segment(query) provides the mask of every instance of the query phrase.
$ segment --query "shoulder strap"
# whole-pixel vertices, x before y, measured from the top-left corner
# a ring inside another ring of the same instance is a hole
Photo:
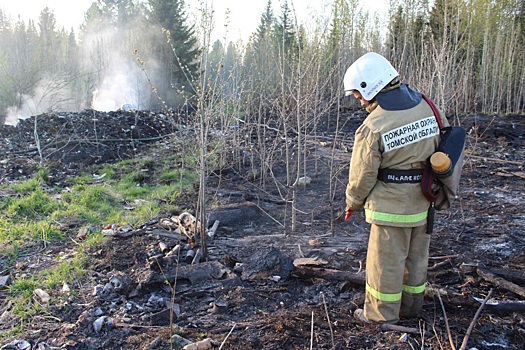
[[[433,112],[438,124],[439,128],[442,129],[443,127],[443,126],[440,115],[437,108],[431,99],[426,96],[425,94],[421,93],[421,94],[423,98],[429,105]]]

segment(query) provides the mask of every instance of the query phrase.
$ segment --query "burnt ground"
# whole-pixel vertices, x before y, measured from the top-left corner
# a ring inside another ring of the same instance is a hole
[[[337,141],[332,151],[334,132],[325,124],[320,125],[316,137],[307,139],[308,156],[306,173],[312,182],[297,191],[297,226],[291,230],[290,203],[284,202],[278,191],[242,176],[243,171],[225,168],[210,175],[208,186],[209,196],[214,198],[208,222],[220,221],[215,236],[207,238],[208,259],[191,259],[188,250],[197,250],[177,228],[176,218],[180,213],[169,213],[139,226],[105,231],[112,236],[102,245],[86,251],[90,258],[87,274],[70,287],[71,291],[50,290],[51,302],[42,304],[43,312],[24,324],[21,335],[3,339],[2,348],[24,348],[24,340],[41,349],[181,349],[185,343],[210,338],[223,349],[442,349],[459,348],[464,339],[468,339],[467,348],[488,349],[522,349],[525,342],[524,298],[525,272],[525,216],[522,204],[525,190],[524,151],[525,119],[521,117],[466,116],[458,119],[468,132],[468,149],[462,179],[461,196],[451,209],[438,213],[431,245],[425,312],[421,319],[400,320],[398,330],[358,323],[351,315],[364,302],[363,284],[368,228],[362,212],[357,212],[349,222],[331,218],[329,171],[332,159],[336,173],[335,215],[344,209],[344,188],[353,133],[362,120],[361,113],[344,113],[341,141]],[[0,126],[0,177],[3,184],[33,176],[43,158],[58,186],[67,186],[68,180],[93,164],[102,164],[139,156],[161,157],[173,137],[185,137],[183,123],[160,114],[123,112],[104,113],[86,111],[76,114],[45,114],[22,122],[16,127]],[[15,278],[56,262],[56,255],[67,256],[74,253],[79,228],[71,225],[67,233],[71,238],[26,251],[12,267],[2,269],[2,275]],[[5,302],[8,291],[0,290],[0,328],[3,333],[22,325],[11,314],[11,306]],[[275,183],[284,183],[284,166],[274,166]],[[482,301],[490,294],[490,300],[476,317]],[[40,147],[33,137],[36,118]],[[188,196],[187,208],[194,208],[193,194]]]

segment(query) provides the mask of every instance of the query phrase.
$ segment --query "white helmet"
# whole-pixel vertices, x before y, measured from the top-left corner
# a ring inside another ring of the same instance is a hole
[[[386,86],[395,78],[399,76],[399,74],[386,58],[374,52],[370,52],[362,56],[353,63],[347,70],[344,77],[344,87],[345,95],[351,95],[353,90],[359,91],[365,100],[370,101]]]

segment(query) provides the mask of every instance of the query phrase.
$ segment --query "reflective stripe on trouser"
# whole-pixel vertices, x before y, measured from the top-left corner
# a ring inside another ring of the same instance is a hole
[[[426,232],[426,226],[420,226],[411,228],[373,225],[371,225],[366,264],[366,298],[364,308],[364,316],[369,320],[376,322],[396,323],[400,317],[414,317],[420,314],[422,308],[427,272],[430,237]]]

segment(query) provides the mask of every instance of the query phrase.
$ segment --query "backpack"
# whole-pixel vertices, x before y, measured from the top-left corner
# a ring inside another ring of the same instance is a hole
[[[451,162],[450,170],[444,176],[436,173],[432,169],[429,158],[423,172],[421,184],[423,195],[431,204],[429,211],[429,219],[427,230],[431,234],[434,217],[434,210],[444,210],[450,208],[452,204],[457,197],[459,192],[459,185],[462,169],[464,156],[466,137],[466,132],[464,128],[456,126],[443,127],[438,111],[434,103],[426,96],[423,93],[422,96],[431,108],[438,123],[440,130],[440,141],[436,152],[443,152],[450,158]]]

